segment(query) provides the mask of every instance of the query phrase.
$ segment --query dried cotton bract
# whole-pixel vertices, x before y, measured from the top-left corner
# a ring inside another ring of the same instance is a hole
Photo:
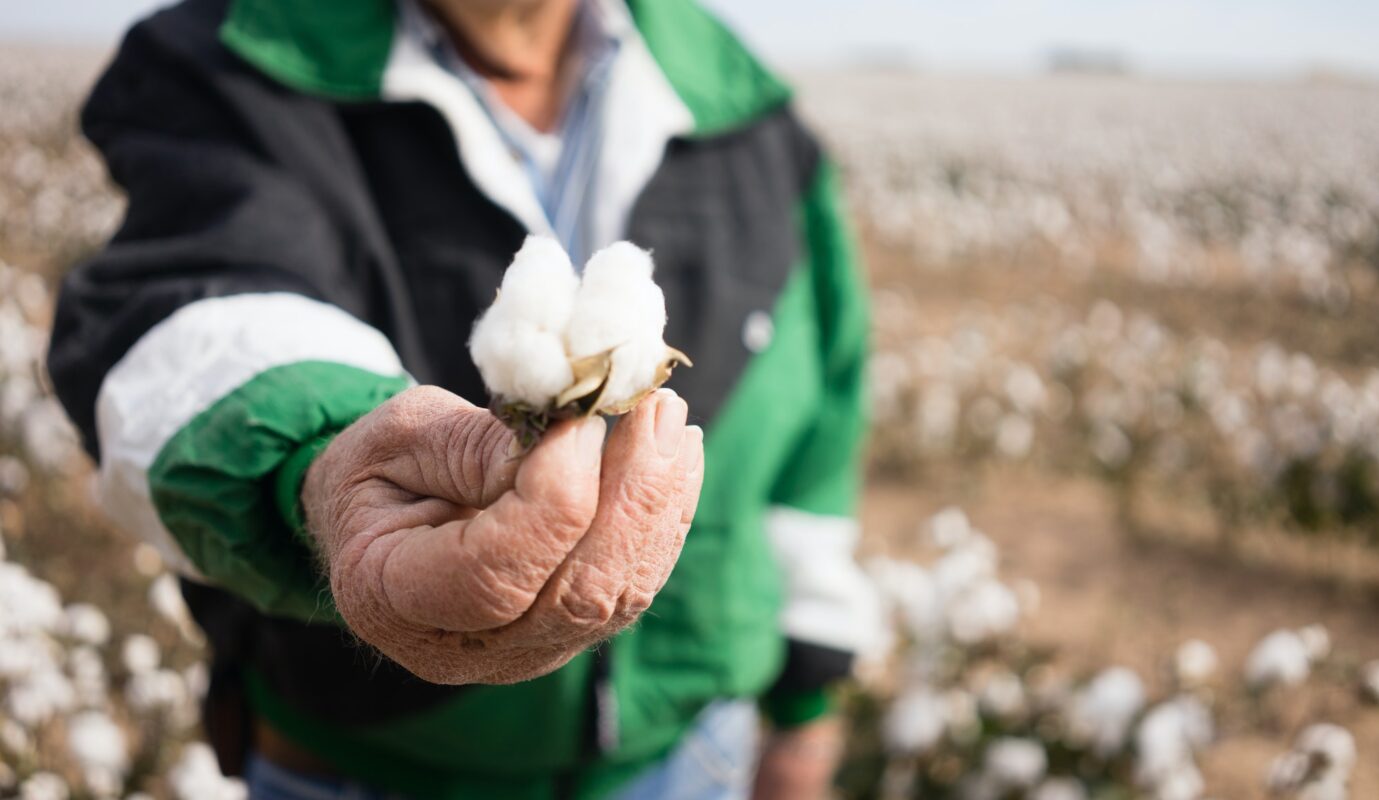
[[[627,242],[619,242],[596,253],[585,266],[581,280],[561,246],[550,238],[529,236],[507,270],[495,302],[477,322],[470,343],[471,354],[492,396],[494,412],[519,434],[525,444],[531,444],[551,420],[598,413],[619,414],[629,411],[645,396],[665,382],[674,366],[690,360],[662,340],[667,315],[663,293],[652,279],[653,263],[649,253]]]

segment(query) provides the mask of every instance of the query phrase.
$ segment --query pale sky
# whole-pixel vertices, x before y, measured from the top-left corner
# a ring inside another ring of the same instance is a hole
[[[1017,70],[1038,67],[1051,47],[1063,45],[1121,52],[1137,68],[1154,72],[1233,74],[1275,73],[1322,67],[1379,74],[1379,0],[963,0],[707,0],[772,61],[786,67],[860,60],[904,60],[937,69]],[[163,4],[158,0],[5,0],[0,3],[0,39],[112,44],[130,21]]]

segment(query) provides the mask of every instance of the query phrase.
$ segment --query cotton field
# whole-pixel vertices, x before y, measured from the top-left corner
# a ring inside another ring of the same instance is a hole
[[[1103,266],[1109,254],[1147,281],[1193,285],[1235,280],[1258,288],[1298,291],[1324,307],[1342,308],[1351,298],[1344,267],[1379,258],[1379,187],[1370,178],[1379,168],[1379,87],[1338,83],[1195,83],[1095,77],[1004,79],[933,77],[897,74],[807,76],[805,104],[845,165],[860,212],[879,235],[911,250],[923,267],[945,267],[1002,254],[1020,261],[1043,249],[1068,268],[1082,273]]]
[[[800,104],[840,162],[873,272],[875,359],[871,370],[874,436],[862,557],[890,625],[843,698],[849,732],[840,797],[1073,800],[1379,797],[1379,435],[1379,182],[1379,87],[1343,82],[1207,83],[1105,78],[986,78],[871,72],[800,75]],[[222,776],[195,723],[207,681],[203,643],[158,555],[110,531],[92,507],[89,468],[41,370],[57,274],[112,233],[123,209],[99,162],[74,131],[77,105],[101,58],[88,52],[0,50],[0,582],[0,798],[238,798],[244,785]],[[1200,523],[1215,536],[1205,544],[1181,532]]]

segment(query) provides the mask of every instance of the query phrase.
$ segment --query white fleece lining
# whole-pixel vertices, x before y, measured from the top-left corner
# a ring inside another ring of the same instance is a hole
[[[785,591],[781,619],[782,629],[791,639],[855,653],[871,650],[877,640],[881,625],[880,605],[875,590],[855,560],[854,553],[859,536],[859,524],[852,518],[814,514],[783,506],[773,506],[766,512],[765,529],[781,572]]]
[[[151,500],[147,472],[167,442],[197,415],[268,368],[304,361],[331,361],[390,376],[406,374],[392,346],[380,332],[333,306],[290,293],[257,293],[200,300],[183,307],[148,331],[105,377],[97,398],[96,419],[101,458],[98,487],[104,508],[116,523],[154,546],[174,570],[190,577],[201,577],[161,521]]]

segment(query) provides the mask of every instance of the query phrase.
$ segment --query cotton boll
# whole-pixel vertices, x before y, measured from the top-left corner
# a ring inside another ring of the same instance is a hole
[[[125,734],[107,714],[97,711],[87,711],[76,715],[68,721],[68,746],[80,767],[88,787],[100,794],[112,794],[117,790],[129,768],[129,753]]]
[[[1348,775],[1354,766],[1357,754],[1354,736],[1346,729],[1330,723],[1318,723],[1309,726],[1300,733],[1294,748],[1312,757],[1322,764],[1322,769],[1333,774]]]
[[[1214,649],[1206,642],[1194,639],[1183,643],[1175,653],[1174,672],[1179,685],[1186,687],[1197,687],[1207,682],[1215,674],[1218,664],[1218,659]]]
[[[169,772],[168,781],[177,800],[244,800],[247,796],[247,790],[243,782],[223,776],[214,752],[205,743],[195,742],[185,746],[179,759]]]
[[[654,265],[649,252],[627,241],[620,241],[598,251],[589,260],[584,269],[580,289],[594,291],[619,290],[629,286],[644,285],[652,280]]]
[[[986,751],[984,764],[987,772],[1000,785],[1008,789],[1025,789],[1033,786],[1044,777],[1048,765],[1045,750],[1038,742],[1029,739],[1003,738],[993,742]]]
[[[1316,663],[1326,658],[1331,653],[1331,640],[1328,630],[1321,624],[1312,624],[1299,629],[1297,633],[1304,646],[1310,661]]]
[[[1008,670],[1000,670],[988,676],[978,691],[978,703],[983,712],[992,717],[1009,720],[1023,715],[1028,707],[1023,685],[1018,676]]]
[[[1157,790],[1178,781],[1179,790],[1186,785],[1183,775],[1195,772],[1194,754],[1207,745],[1213,733],[1213,726],[1209,712],[1198,700],[1186,697],[1162,703],[1150,710],[1141,722],[1136,733],[1136,749],[1137,753],[1136,778],[1143,787]]]
[[[122,650],[122,661],[131,674],[137,675],[150,672],[157,668],[161,660],[161,654],[157,642],[145,634],[132,634],[125,639]]]
[[[587,264],[576,296],[575,307],[564,338],[572,357],[579,358],[595,355],[636,341],[649,346],[652,339],[660,343],[666,319],[664,295],[652,279],[652,262],[649,253],[629,243],[620,242],[596,253]]]
[[[154,580],[149,589],[149,602],[156,612],[175,627],[186,641],[196,644],[202,643],[203,639],[186,604],[176,577],[169,573],[164,573]]]
[[[56,774],[49,772],[39,772],[32,775],[20,785],[20,800],[67,800],[70,796],[70,791],[65,781]]]
[[[940,548],[948,550],[966,541],[972,533],[972,527],[966,514],[961,508],[950,507],[942,510],[935,514],[928,522],[932,540]]]
[[[474,331],[470,344],[471,354],[486,384],[493,393],[537,407],[544,407],[573,382],[573,373],[559,336],[511,316],[505,307],[495,306],[481,318]]]
[[[971,645],[995,639],[1011,631],[1019,620],[1020,610],[1018,600],[1012,591],[998,581],[989,579],[977,582],[953,597],[946,607],[945,612],[950,635],[958,642],[965,645]]]
[[[1087,800],[1088,795],[1082,784],[1075,779],[1059,777],[1060,778],[1049,778],[1039,785],[1030,795],[1030,800]]]
[[[888,750],[894,753],[919,754],[930,750],[941,738],[946,727],[945,704],[942,698],[929,689],[922,687],[906,691],[892,705],[883,721],[882,736]]]
[[[1144,705],[1145,693],[1142,681],[1132,670],[1122,667],[1113,667],[1101,672],[1075,697],[1069,712],[1069,727],[1074,739],[1090,745],[1099,755],[1106,756],[1116,753],[1124,746],[1129,728],[1135,716]]]
[[[108,618],[100,609],[93,605],[84,603],[68,605],[64,613],[63,631],[68,636],[80,642],[97,646],[105,644],[110,635],[110,626]]]
[[[1279,630],[1270,634],[1258,643],[1248,656],[1245,668],[1245,677],[1247,685],[1256,690],[1267,688],[1274,685],[1291,686],[1299,684],[1307,678],[1310,672],[1308,649],[1299,634],[1289,630]]]
[[[548,237],[529,236],[504,274],[500,296],[496,304],[502,306],[512,316],[547,332],[558,333],[564,330],[570,318],[579,281],[568,256],[558,242]]]

